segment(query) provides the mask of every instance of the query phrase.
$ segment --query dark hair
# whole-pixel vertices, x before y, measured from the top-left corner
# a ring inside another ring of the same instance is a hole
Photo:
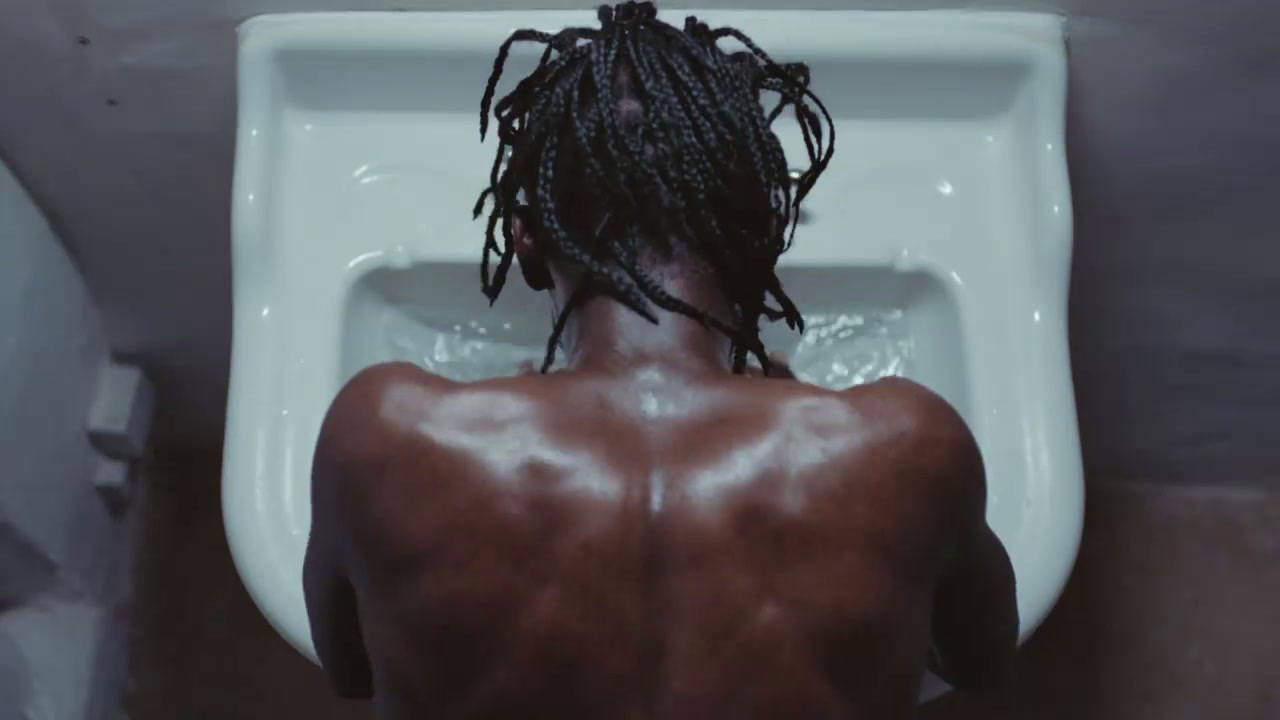
[[[582,268],[582,278],[554,324],[543,369],[549,368],[567,316],[591,293],[605,293],[656,323],[651,305],[691,317],[726,334],[733,341],[733,370],[741,372],[750,353],[770,366],[759,336],[759,318],[784,319],[792,329],[804,328],[799,312],[783,290],[774,268],[792,241],[800,203],[827,166],[834,151],[834,125],[826,109],[810,89],[807,65],[777,63],[742,32],[730,27],[713,29],[690,15],[681,30],[658,20],[652,3],[626,2],[598,8],[599,28],[568,28],[555,33],[518,29],[501,45],[481,102],[480,134],[486,136],[491,106],[499,143],[489,182],[473,209],[477,218],[492,197],[481,268],[483,291],[492,303],[500,294],[513,258],[512,216],[518,214],[535,229],[548,250]],[[642,258],[686,252],[712,269],[735,315],[728,324],[668,293],[646,269]],[[495,89],[513,43],[525,41],[547,45],[536,68],[495,104]],[[786,158],[770,124],[787,108],[793,109],[807,148],[809,167],[796,178],[789,176]],[[747,50],[727,54],[716,44],[723,38],[737,39]],[[762,90],[776,93],[778,101],[767,113],[761,101]],[[498,266],[490,272],[491,253],[499,254]],[[503,244],[495,238],[500,224]]]

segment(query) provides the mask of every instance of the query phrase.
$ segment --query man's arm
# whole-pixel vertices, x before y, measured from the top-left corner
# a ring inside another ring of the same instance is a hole
[[[373,697],[373,689],[371,668],[362,638],[354,589],[330,551],[324,550],[313,534],[308,546],[304,568],[304,588],[312,638],[318,657],[335,692],[343,698],[361,699]]]
[[[935,593],[933,613],[933,670],[958,689],[983,689],[998,684],[1009,671],[1016,649],[1019,626],[1013,569],[1002,544],[985,520],[986,492],[984,465],[976,441],[958,414],[951,410],[938,423],[951,427],[943,435],[951,447],[948,473],[955,473],[950,502],[957,518],[954,550],[950,553]]]
[[[940,583],[935,596],[933,626],[935,672],[958,689],[983,689],[998,684],[1008,672],[1014,656],[1019,627],[1013,570],[1003,546],[984,521],[965,540]]]
[[[377,460],[384,452],[377,432],[373,430],[386,378],[396,370],[382,365],[360,373],[345,386],[331,406],[324,421],[313,460],[312,477],[312,524],[304,564],[304,592],[314,647],[332,686],[339,695],[348,698],[367,698],[373,695],[372,673],[360,626],[356,593],[347,573],[346,560],[351,539],[346,529],[349,520],[342,512],[352,510],[342,496],[343,489],[361,484],[376,470]]]
[[[1018,621],[1013,570],[1002,545],[986,523],[986,487],[984,465],[978,445],[962,418],[945,400],[914,382],[898,379],[887,379],[867,386],[863,396],[872,395],[884,403],[879,410],[881,418],[895,418],[905,430],[894,464],[914,478],[927,478],[929,487],[910,501],[927,509],[923,514],[913,513],[922,533],[940,548],[942,565],[933,600],[931,669],[957,688],[982,688],[996,683],[1007,673],[1016,649]]]

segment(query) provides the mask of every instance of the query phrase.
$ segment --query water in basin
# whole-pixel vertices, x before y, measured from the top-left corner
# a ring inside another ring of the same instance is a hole
[[[461,382],[512,374],[541,365],[545,350],[543,344],[528,344],[512,337],[512,323],[465,318],[423,306],[387,306],[373,320],[376,347],[367,349],[376,352],[377,359],[412,362],[432,372]],[[790,342],[772,346],[769,350],[785,352],[798,379],[833,389],[843,389],[891,375],[904,375],[912,353],[912,343],[905,326],[901,308],[855,312],[806,314],[804,334],[792,333]],[[559,355],[553,369],[564,359]]]
[[[823,268],[782,268],[779,276],[805,317],[804,334],[789,330],[784,323],[765,323],[761,339],[770,351],[784,353],[799,379],[833,389],[843,389],[891,375],[906,376],[928,382],[964,411],[967,400],[954,306],[945,287],[930,275],[856,266]],[[517,280],[510,283],[497,304],[490,308],[481,294],[475,265],[426,262],[403,268],[382,267],[366,272],[354,283],[347,301],[340,382],[372,363],[404,360],[460,382],[513,374],[541,366],[553,319],[549,299],[532,293]]]

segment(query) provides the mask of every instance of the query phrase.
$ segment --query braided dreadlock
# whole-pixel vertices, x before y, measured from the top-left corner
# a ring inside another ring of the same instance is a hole
[[[712,29],[691,15],[680,30],[656,19],[656,8],[647,1],[599,7],[600,28],[568,28],[554,34],[528,29],[515,31],[500,47],[481,102],[480,133],[484,140],[493,111],[499,145],[488,184],[473,209],[477,218],[492,197],[481,264],[482,290],[493,303],[503,288],[515,252],[511,218],[518,213],[538,231],[549,250],[583,268],[582,278],[555,322],[542,371],[549,368],[569,313],[591,293],[604,293],[656,323],[651,306],[685,315],[730,337],[734,371],[741,372],[750,353],[767,369],[770,363],[759,337],[760,318],[785,320],[791,328],[803,330],[803,320],[776,277],[775,264],[793,239],[800,204],[830,162],[834,149],[834,125],[825,107],[809,88],[809,71],[805,65],[777,63],[742,32],[732,28]],[[686,252],[711,268],[734,311],[728,324],[670,294],[644,269],[642,258],[652,253]],[[536,69],[494,104],[495,90],[513,43],[534,42],[546,45]],[[770,124],[791,107],[803,136],[810,166],[792,184],[783,150]],[[716,44],[723,38],[737,39],[747,50],[727,54]],[[777,93],[778,103],[766,113],[760,101],[761,91]]]

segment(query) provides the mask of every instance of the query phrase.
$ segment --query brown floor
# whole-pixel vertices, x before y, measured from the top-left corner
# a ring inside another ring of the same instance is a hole
[[[987,697],[947,697],[925,708],[922,720],[1003,719],[1052,720],[1280,720],[1280,620],[1275,609],[1280,593],[1280,493],[1202,490],[1138,484],[1092,483],[1085,538],[1077,570],[1058,608],[1024,650],[1017,675],[1003,692]],[[147,520],[135,607],[132,683],[125,705],[132,720],[368,719],[366,706],[333,699],[319,671],[285,644],[265,622],[241,586],[228,554],[221,521],[216,457],[161,461],[148,482]]]

